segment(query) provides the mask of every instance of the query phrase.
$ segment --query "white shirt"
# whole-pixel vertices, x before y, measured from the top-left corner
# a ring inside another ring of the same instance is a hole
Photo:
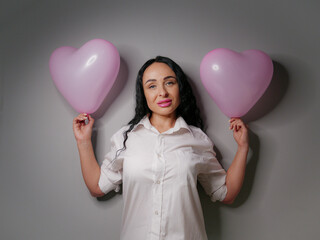
[[[197,180],[201,183],[206,193],[210,196],[212,201],[221,201],[225,198],[227,191],[225,183],[226,172],[217,161],[211,140],[199,128],[187,125],[182,116],[177,119],[174,127],[160,134],[151,124],[146,115],[133,129],[128,135],[128,139],[126,143],[127,148],[115,158],[117,150],[123,148],[123,133],[129,126],[122,128],[111,137],[111,151],[106,155],[101,167],[101,173],[99,181],[99,186],[102,192],[106,193],[112,190],[119,191],[119,186],[122,182],[124,206],[122,218],[121,240],[127,240],[203,240],[207,238],[202,210],[197,188]]]

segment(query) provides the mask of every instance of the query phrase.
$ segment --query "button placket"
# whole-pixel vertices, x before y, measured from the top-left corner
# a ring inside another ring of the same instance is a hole
[[[161,136],[160,140],[161,150],[161,154],[162,170],[160,179],[161,193],[161,202],[162,204],[163,197],[164,179],[166,170],[166,166],[165,149],[165,138],[166,134],[165,134]],[[161,235],[164,236],[165,234],[164,229],[165,231],[165,222],[166,216],[165,212],[162,211],[161,215],[160,224],[160,229],[159,236],[161,239]]]
[[[154,165],[154,174],[153,179],[154,177],[153,196],[153,208],[154,214],[152,220],[151,231],[158,236],[160,236],[161,232],[161,227],[162,209],[162,205],[163,191],[161,182],[164,174],[163,148],[163,137],[159,134],[157,137],[157,141],[155,146]]]

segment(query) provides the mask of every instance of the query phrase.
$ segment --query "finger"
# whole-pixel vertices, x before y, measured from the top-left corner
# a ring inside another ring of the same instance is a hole
[[[229,121],[230,123],[234,122],[237,118],[232,117]]]
[[[234,123],[232,127],[233,131],[236,131],[237,129],[237,125],[235,124]]]
[[[85,116],[83,114],[79,114],[78,116],[73,119],[73,128],[76,130],[81,130],[81,126],[82,128],[85,124],[85,121],[87,117],[83,117]]]
[[[233,126],[234,129],[238,124],[239,126],[239,119],[236,118],[235,117],[231,123]]]
[[[241,128],[245,128],[244,124],[240,121],[235,121],[234,123],[234,127],[235,131],[239,131]]]
[[[78,121],[78,116],[73,119],[73,124],[76,124]]]
[[[238,119],[234,121],[234,124],[238,125],[236,126],[241,126],[245,127],[245,126],[242,120],[240,119]]]
[[[237,123],[236,126],[236,131],[240,130],[242,126],[241,124]]]
[[[82,113],[78,114],[75,118],[75,119],[79,119],[86,116],[85,113]]]
[[[82,119],[84,120],[88,119],[88,116],[90,116],[86,113],[82,113]]]
[[[88,122],[89,120],[88,124],[92,127],[95,121],[94,118],[92,118],[89,114],[88,117]]]
[[[82,121],[84,121],[88,118],[86,113],[81,113],[83,114],[79,114],[76,118],[79,122]]]
[[[83,120],[89,119],[88,118],[87,114],[83,114],[81,118]]]
[[[85,119],[77,119],[76,122],[76,124],[83,125],[84,122],[85,124]]]

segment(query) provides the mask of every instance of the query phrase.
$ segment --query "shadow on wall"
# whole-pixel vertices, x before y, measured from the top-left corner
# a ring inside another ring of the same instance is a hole
[[[252,190],[253,185],[256,172],[257,165],[258,165],[260,149],[260,141],[258,136],[250,130],[249,129],[250,148],[252,151],[252,155],[250,159],[249,158],[248,163],[246,167],[246,171],[244,180],[242,188],[239,194],[236,199],[232,205],[229,205],[229,207],[234,208],[236,208],[242,205],[249,197]]]
[[[205,226],[208,239],[221,239],[221,222],[220,211],[219,209],[221,204],[217,203],[213,203],[210,198],[205,192],[199,183],[198,184],[198,191],[201,202],[203,213],[205,221]]]

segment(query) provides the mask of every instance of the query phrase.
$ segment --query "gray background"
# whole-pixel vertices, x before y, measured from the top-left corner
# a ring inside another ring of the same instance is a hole
[[[228,128],[228,118],[223,115],[211,99],[200,82],[199,69],[200,62],[206,53],[216,48],[223,47],[239,51],[250,49],[259,49],[269,54],[274,62],[275,72],[271,84],[264,95],[256,105],[243,119],[250,125],[251,148],[244,187],[235,204],[230,206],[211,202],[200,187],[199,188],[209,239],[231,240],[238,239],[316,239],[320,234],[319,152],[319,76],[319,1],[248,1],[83,1],[75,0],[35,1],[1,0],[0,15],[1,56],[0,73],[0,116],[1,138],[0,185],[1,189],[0,210],[1,220],[0,239],[109,239],[119,239],[122,207],[122,198],[120,194],[110,194],[101,199],[91,197],[83,181],[77,149],[72,130],[72,120],[77,114],[59,93],[50,77],[48,63],[50,55],[56,48],[66,45],[77,47],[94,38],[103,38],[115,44],[121,56],[121,69],[116,83],[99,111],[94,116],[96,121],[93,139],[97,158],[101,162],[109,147],[109,138],[115,131],[128,122],[133,115],[134,99],[134,82],[138,69],[148,59],[157,55],[169,56],[182,66],[192,82],[207,126],[207,133],[214,142],[222,164],[226,169],[230,166],[236,150],[236,145]]]

